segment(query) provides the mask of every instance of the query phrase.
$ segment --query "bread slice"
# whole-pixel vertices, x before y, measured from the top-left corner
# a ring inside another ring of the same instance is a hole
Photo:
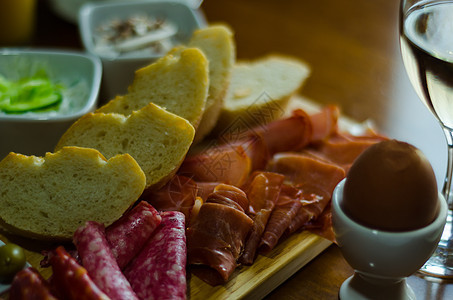
[[[193,48],[188,48],[177,54],[168,54],[155,62],[147,66],[136,71],[133,82],[129,87],[127,94],[118,96],[101,107],[95,112],[112,113],[116,113],[128,115],[135,111],[140,109],[152,102],[164,108],[173,113],[186,119],[196,128],[199,123],[204,111],[208,93],[209,81],[209,75],[208,62],[204,54],[199,49]]]
[[[200,123],[197,128],[194,140],[194,144],[200,141],[209,134],[216,124],[221,111],[228,86],[230,82],[231,74],[236,58],[236,49],[232,30],[225,25],[211,25],[211,26],[197,30],[193,34],[187,46],[190,47],[195,47],[203,51],[209,62],[209,91],[204,114],[203,115]]]
[[[83,116],[72,125],[59,140],[55,150],[60,150],[64,146],[77,146],[97,149],[107,158],[124,153],[129,153],[138,163],[146,175],[146,188],[153,187],[157,188],[166,183],[174,174],[182,162],[193,140],[195,132],[194,127],[185,119],[167,111],[157,105],[151,103],[141,109],[133,112],[128,116],[115,113],[90,113]]]
[[[231,80],[220,116],[215,131],[219,134],[223,133],[237,127],[250,127],[266,123],[281,117],[285,110],[290,98],[299,90],[310,73],[310,68],[306,63],[294,58],[275,55],[271,55],[252,61],[242,61],[237,63],[233,68]]]
[[[107,161],[97,150],[74,147],[65,147],[55,153],[48,153],[43,157],[27,156],[10,152],[0,163],[0,219],[5,228],[14,233],[33,238],[63,240],[71,240],[74,231],[88,220],[96,221],[108,226],[119,218],[139,197],[145,188],[145,175],[135,160],[128,154],[114,156]]]

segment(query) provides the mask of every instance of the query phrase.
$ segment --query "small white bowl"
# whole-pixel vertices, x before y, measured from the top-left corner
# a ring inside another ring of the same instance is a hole
[[[175,37],[176,41],[175,45],[185,43],[191,36],[193,31],[199,28],[206,26],[206,21],[202,13],[197,7],[201,1],[183,1],[179,0],[167,1],[149,1],[137,0],[135,1],[128,1],[93,3],[88,3],[82,6],[79,12],[79,29],[83,45],[88,52],[101,58],[103,65],[103,78],[101,92],[101,102],[107,101],[112,99],[117,95],[121,95],[127,93],[127,87],[132,83],[134,76],[136,70],[149,64],[162,56],[163,54],[142,53],[130,55],[126,53],[114,56],[110,53],[105,52],[101,52],[96,48],[95,39],[99,27],[115,19],[120,20],[125,20],[138,14],[144,14],[154,17],[164,19],[176,25],[177,31]]]
[[[447,203],[439,192],[439,213],[436,219],[426,227],[410,231],[396,232],[383,231],[366,227],[356,222],[344,213],[341,207],[343,199],[343,189],[346,178],[336,186],[332,199],[332,220],[335,237],[345,259],[355,270],[355,275],[347,280],[340,289],[340,299],[365,299],[371,295],[377,299],[391,299],[387,297],[394,299],[411,299],[411,289],[407,286],[405,278],[416,272],[429,258],[436,248],[443,231],[447,216]]]
[[[0,160],[10,152],[14,152],[29,155],[43,155],[47,152],[53,152],[55,146],[61,136],[71,124],[83,115],[94,110],[97,103],[102,73],[102,65],[99,58],[82,52],[50,49],[36,49],[4,48],[0,51],[0,74],[10,80],[17,80],[21,78],[31,76],[40,69],[44,69],[51,82],[64,84],[63,100],[58,111],[46,112],[28,112],[20,114],[10,114],[0,111]]]

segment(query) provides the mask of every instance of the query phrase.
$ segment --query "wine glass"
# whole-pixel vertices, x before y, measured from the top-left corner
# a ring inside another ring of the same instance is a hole
[[[453,279],[452,199],[453,147],[453,0],[401,0],[399,29],[400,33],[400,44],[403,61],[410,80],[419,97],[438,120],[444,132],[448,147],[448,158],[446,175],[442,192],[448,204],[448,212],[447,221],[440,241],[437,248],[431,257],[419,271],[420,275],[448,279]]]

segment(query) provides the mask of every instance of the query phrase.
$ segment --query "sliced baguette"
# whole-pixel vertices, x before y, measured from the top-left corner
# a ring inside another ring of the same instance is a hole
[[[107,158],[123,153],[129,153],[138,163],[146,175],[146,188],[152,187],[157,188],[165,184],[174,174],[182,162],[193,140],[195,132],[194,128],[187,120],[165,110],[154,103],[150,103],[142,109],[133,112],[128,116],[115,113],[90,113],[82,117],[71,126],[60,139],[56,147],[56,151],[65,146],[77,146],[97,149]]]
[[[8,231],[28,237],[50,240],[71,240],[74,231],[88,220],[96,221],[108,226],[120,217],[139,197],[145,188],[145,175],[135,160],[128,154],[114,156],[107,161],[97,150],[74,147],[66,147],[55,153],[47,153],[44,157],[28,156],[12,153],[6,156],[0,163],[0,216],[2,224]]]
[[[291,97],[300,89],[310,73],[310,69],[307,64],[299,60],[293,58],[275,55],[271,55],[252,61],[242,61],[237,63],[233,68],[231,80],[220,116],[215,131],[217,135],[238,127],[252,127],[261,124],[267,123],[281,117],[284,112]]]
[[[232,30],[225,25],[213,25],[202,29],[196,30],[193,34],[187,46],[201,49],[209,61],[209,91],[204,114],[203,115],[200,123],[197,128],[194,143],[201,141],[205,136],[209,134],[216,124],[222,108],[227,89],[229,85],[231,76],[232,69],[235,63],[236,57],[236,49]]]
[[[98,108],[96,112],[109,113],[116,113],[128,115],[135,111],[140,109],[152,102],[179,116],[186,119],[195,127],[199,124],[205,108],[209,84],[209,75],[208,62],[205,56],[199,49],[193,48],[187,48],[177,54],[168,54],[155,62],[147,66],[136,71],[133,83],[129,86],[127,94],[117,96],[102,107]]]

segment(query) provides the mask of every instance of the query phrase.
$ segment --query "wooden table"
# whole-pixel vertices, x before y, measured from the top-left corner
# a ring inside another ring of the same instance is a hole
[[[310,64],[313,72],[301,92],[305,96],[322,104],[335,103],[341,107],[342,113],[358,121],[371,120],[380,131],[391,137],[410,142],[426,153],[434,168],[440,185],[445,172],[446,156],[446,146],[440,127],[416,96],[407,78],[400,58],[397,27],[398,0],[347,0],[343,1],[329,0],[312,1],[290,0],[281,1],[263,0],[207,0],[201,5],[209,22],[226,22],[235,30],[238,59],[252,59],[270,53],[281,53],[298,57]],[[333,245],[267,296],[267,299],[337,299],[341,283],[354,272],[344,259],[338,247]],[[43,0],[39,3],[36,33],[33,45],[42,46],[81,48],[77,27],[54,15]],[[418,299],[453,299],[453,284],[426,281],[413,275],[408,281],[416,292]]]

